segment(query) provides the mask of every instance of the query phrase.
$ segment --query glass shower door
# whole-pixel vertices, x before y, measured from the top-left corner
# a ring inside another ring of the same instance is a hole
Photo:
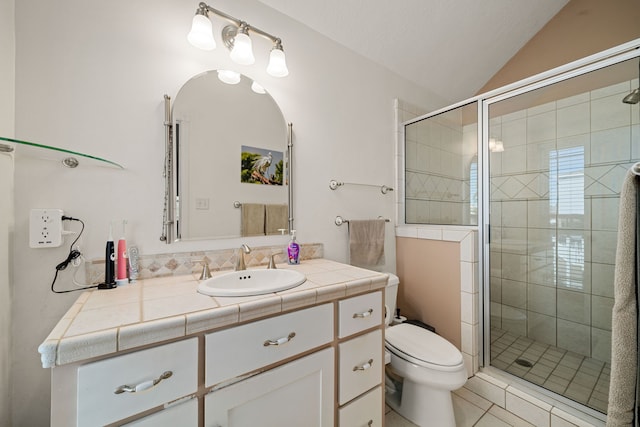
[[[490,365],[602,412],[606,412],[610,372],[611,318],[619,194],[623,179],[629,167],[640,159],[639,116],[638,105],[623,104],[622,99],[637,85],[637,58],[513,96],[489,104],[490,257],[489,269],[491,341],[490,346]]]

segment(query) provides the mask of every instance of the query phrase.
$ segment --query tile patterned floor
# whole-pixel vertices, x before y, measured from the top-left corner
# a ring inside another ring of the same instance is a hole
[[[491,328],[491,365],[601,412],[606,414],[611,365],[602,361],[586,357],[582,355],[498,329]]]
[[[533,425],[463,387],[452,394],[456,423],[457,427],[534,427]],[[385,417],[385,427],[416,427],[416,425],[407,420],[391,409],[387,405]]]

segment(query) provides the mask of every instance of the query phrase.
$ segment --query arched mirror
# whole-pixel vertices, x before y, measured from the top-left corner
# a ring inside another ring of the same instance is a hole
[[[169,173],[172,183],[168,196],[169,215],[164,217],[169,231],[166,241],[230,238],[249,236],[264,236],[287,233],[292,226],[291,193],[291,125],[287,126],[280,108],[268,93],[248,77],[234,73],[230,76],[214,69],[195,76],[184,84],[175,98],[169,119]]]

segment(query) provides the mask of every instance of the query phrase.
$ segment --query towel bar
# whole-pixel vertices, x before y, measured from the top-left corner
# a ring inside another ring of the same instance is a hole
[[[391,187],[384,185],[363,184],[357,183],[339,182],[335,180],[331,180],[330,183],[329,187],[331,190],[335,190],[339,187],[345,185],[354,185],[367,186],[380,187],[380,190],[382,194],[387,194],[387,192],[395,190]]]
[[[335,221],[334,221],[337,226],[340,226],[345,223],[349,223],[349,220],[345,219],[340,216],[336,216]],[[386,223],[387,222],[390,222],[390,220],[379,216],[378,219],[384,219]]]

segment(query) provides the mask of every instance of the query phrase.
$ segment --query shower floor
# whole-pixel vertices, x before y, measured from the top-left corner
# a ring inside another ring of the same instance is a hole
[[[611,364],[591,358],[547,344],[543,343],[499,329],[491,328],[491,365],[495,367],[585,405],[602,413],[606,413],[607,407]]]

